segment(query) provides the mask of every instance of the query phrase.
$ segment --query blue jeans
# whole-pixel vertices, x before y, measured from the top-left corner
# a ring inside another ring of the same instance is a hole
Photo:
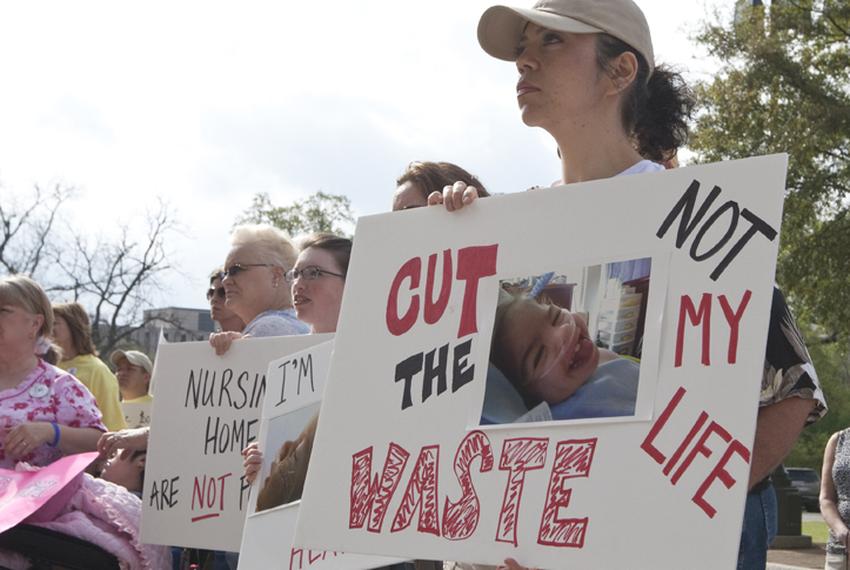
[[[737,566],[737,570],[760,570],[766,568],[767,549],[777,533],[777,516],[778,510],[776,496],[773,485],[769,484],[761,492],[752,492],[747,495]]]

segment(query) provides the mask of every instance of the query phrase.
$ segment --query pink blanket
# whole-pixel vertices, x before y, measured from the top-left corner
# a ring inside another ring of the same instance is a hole
[[[169,547],[141,544],[139,533],[142,509],[141,500],[123,487],[114,484],[83,473],[75,479],[74,484],[66,486],[68,493],[60,493],[62,501],[51,500],[22,522],[43,527],[90,542],[115,555],[124,570],[165,570],[171,567]],[[14,569],[30,567],[22,557],[7,552],[0,552],[0,564]],[[50,474],[50,468],[39,469],[20,462],[15,468],[19,471],[39,471]]]
[[[170,568],[171,564],[168,547],[142,544],[139,535],[142,508],[140,499],[122,487],[100,479],[96,479],[86,474],[79,490],[71,499],[64,510],[51,522],[38,523],[39,526],[79,538],[97,545],[116,556],[121,563],[122,569],[135,570],[164,570]]]

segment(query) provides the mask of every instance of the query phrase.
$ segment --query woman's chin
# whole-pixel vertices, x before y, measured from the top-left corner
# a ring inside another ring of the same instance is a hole
[[[520,109],[521,119],[526,126],[531,127],[542,127],[544,118],[539,108],[531,105],[526,104],[521,106]]]
[[[297,319],[303,322],[308,325],[312,326],[313,324],[311,321],[309,314],[309,311],[303,309],[299,309],[296,305],[295,311]]]

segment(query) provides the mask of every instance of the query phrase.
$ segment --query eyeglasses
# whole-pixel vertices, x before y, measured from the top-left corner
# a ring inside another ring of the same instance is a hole
[[[210,301],[215,297],[223,300],[226,296],[225,294],[225,290],[223,286],[217,287],[211,287],[207,290],[206,295],[207,300]]]
[[[242,272],[250,268],[255,267],[275,267],[274,264],[263,263],[245,264],[235,263],[229,267],[224,269],[222,273],[222,278],[227,277],[233,278]]]
[[[308,281],[312,281],[317,279],[323,275],[329,275],[339,277],[345,280],[345,275],[325,270],[317,266],[311,266],[301,269],[293,268],[285,274],[285,278],[288,283],[292,284],[296,279],[301,278]]]

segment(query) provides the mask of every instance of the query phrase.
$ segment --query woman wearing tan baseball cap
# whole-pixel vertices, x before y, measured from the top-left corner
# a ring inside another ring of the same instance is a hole
[[[545,129],[557,142],[562,165],[562,182],[567,184],[630,174],[663,170],[662,162],[671,158],[687,138],[687,124],[693,105],[692,95],[679,75],[655,64],[650,30],[642,11],[632,0],[540,0],[531,8],[493,6],[484,12],[478,25],[478,39],[484,50],[493,57],[515,62],[519,74],[516,93],[522,119],[526,125]],[[429,195],[429,204],[443,203],[449,211],[464,207],[478,197],[476,189],[461,182]],[[486,567],[457,563],[447,563],[448,568],[479,570]],[[524,568],[509,558],[504,565],[511,570]]]
[[[522,119],[528,126],[541,127],[554,137],[560,150],[563,184],[664,169],[661,163],[670,158],[687,140],[687,124],[693,105],[692,97],[681,76],[662,66],[656,66],[649,28],[641,9],[632,0],[541,0],[530,8],[494,6],[484,12],[478,25],[478,39],[484,51],[497,58],[515,62],[519,75],[516,92]],[[477,198],[476,189],[457,183],[429,196],[429,204],[444,203],[447,209],[454,210]]]

